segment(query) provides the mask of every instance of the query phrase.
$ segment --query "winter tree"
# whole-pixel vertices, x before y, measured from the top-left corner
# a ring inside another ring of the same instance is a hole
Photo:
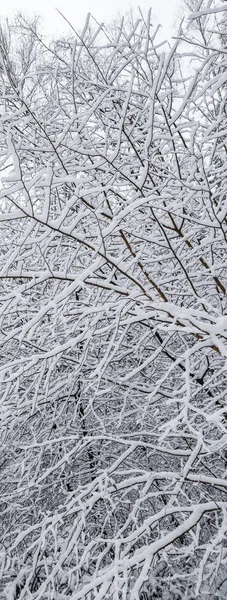
[[[227,598],[227,410],[226,406],[227,310],[227,264],[226,241],[227,222],[226,11],[226,1],[199,0],[192,3],[171,48],[159,40],[150,12],[147,19],[139,12],[137,20],[122,21],[109,30],[89,16],[80,34],[71,25],[71,37],[48,43],[39,31],[38,23],[29,24],[22,17],[9,27],[2,26],[0,44],[0,168],[1,372],[1,571],[0,598],[7,600],[181,600]]]

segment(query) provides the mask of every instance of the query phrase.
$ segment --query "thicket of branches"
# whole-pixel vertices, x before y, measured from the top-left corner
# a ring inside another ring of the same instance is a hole
[[[47,44],[35,24],[30,25],[21,17],[13,27],[1,29],[0,106],[0,280],[1,472],[0,518],[1,534],[1,599],[64,600],[177,600],[226,598],[227,582],[227,409],[226,405],[227,273],[226,248],[227,201],[226,34],[226,3],[201,0],[194,3],[171,49],[157,41],[157,35],[150,15],[116,25],[111,31],[88,17],[81,35],[72,29],[72,37]]]

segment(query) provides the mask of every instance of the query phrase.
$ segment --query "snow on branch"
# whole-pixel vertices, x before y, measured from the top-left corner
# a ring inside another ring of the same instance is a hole
[[[8,600],[149,600],[155,598],[174,600],[226,596],[227,422],[226,394],[227,384],[227,274],[226,251],[227,232],[226,121],[226,35],[222,18],[226,8],[207,1],[192,4],[188,24],[171,48],[158,40],[150,15],[124,18],[108,28],[88,15],[82,33],[71,26],[69,35],[48,43],[39,30],[37,21],[30,25],[23,16],[1,30],[0,43],[0,301],[1,482],[0,509],[2,542],[0,596]]]

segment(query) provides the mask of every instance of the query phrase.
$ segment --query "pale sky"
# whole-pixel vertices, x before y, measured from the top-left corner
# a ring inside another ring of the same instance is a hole
[[[143,12],[146,14],[149,8],[152,7],[152,13],[163,27],[162,38],[169,37],[173,34],[173,25],[177,18],[179,7],[181,3],[180,0],[29,0],[5,0],[0,9],[0,17],[6,16],[11,17],[15,12],[22,11],[26,11],[27,15],[36,14],[43,15],[45,31],[49,34],[62,32],[66,30],[66,25],[55,9],[58,8],[70,21],[76,29],[81,28],[88,12],[91,12],[98,20],[107,22],[116,17],[118,13],[124,14],[130,7],[136,10],[139,5]]]

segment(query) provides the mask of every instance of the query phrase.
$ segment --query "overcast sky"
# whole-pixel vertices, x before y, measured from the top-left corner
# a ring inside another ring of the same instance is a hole
[[[170,37],[173,32],[173,25],[177,18],[180,0],[98,0],[5,0],[1,4],[0,13],[1,17],[6,15],[9,17],[20,10],[30,14],[34,13],[42,15],[44,22],[44,26],[48,33],[65,31],[66,26],[55,9],[57,8],[70,20],[75,28],[81,28],[88,12],[90,12],[99,20],[107,22],[116,16],[119,12],[124,13],[131,7],[136,10],[138,5],[146,13],[151,6],[153,14],[163,27],[163,36]]]

